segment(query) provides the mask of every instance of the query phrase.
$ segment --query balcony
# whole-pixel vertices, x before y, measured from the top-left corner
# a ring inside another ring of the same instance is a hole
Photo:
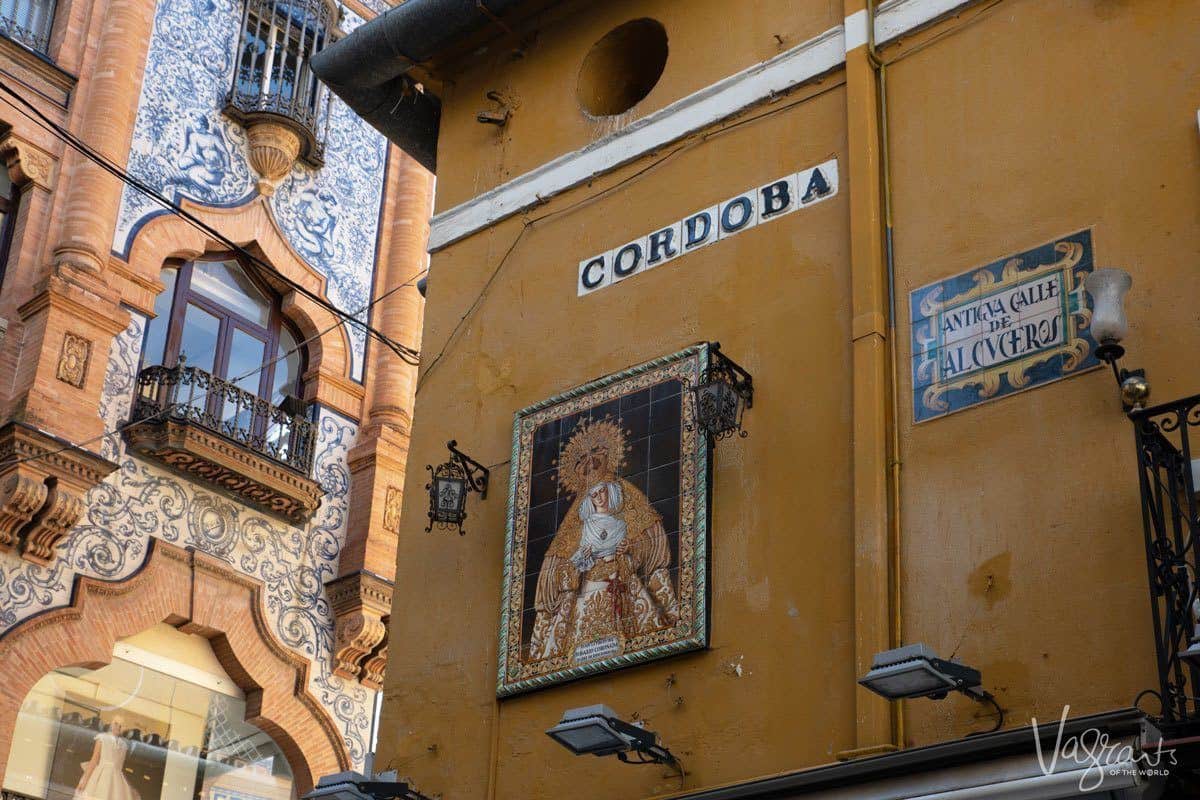
[[[0,34],[18,42],[42,55],[47,53],[55,8],[54,0],[0,0]]]
[[[186,366],[182,362],[175,367],[149,366],[138,375],[129,426],[123,433],[132,451],[160,462],[187,477],[204,481],[241,501],[293,523],[306,522],[319,506],[323,491],[311,476],[315,453],[317,428],[300,402],[291,400],[280,408],[254,394],[198,368]]]
[[[325,0],[247,0],[238,52],[238,66],[226,99],[225,113],[246,128],[252,165],[261,178],[259,189],[269,195],[299,157],[313,167],[322,167],[330,104],[330,91],[319,83],[309,68],[309,58],[327,44],[336,23],[336,8]]]

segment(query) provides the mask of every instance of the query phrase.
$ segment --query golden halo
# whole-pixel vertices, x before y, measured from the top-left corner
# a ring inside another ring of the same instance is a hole
[[[575,495],[583,493],[597,482],[615,479],[624,465],[626,452],[625,434],[617,424],[609,419],[598,421],[588,421],[579,425],[561,451],[558,461],[558,482],[561,487]]]

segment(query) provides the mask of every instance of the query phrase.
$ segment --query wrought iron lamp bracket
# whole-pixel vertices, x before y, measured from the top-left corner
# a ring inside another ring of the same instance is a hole
[[[452,461],[457,461],[464,474],[467,481],[467,485],[470,490],[479,494],[481,499],[486,499],[490,471],[484,466],[457,449],[457,440],[450,440],[447,445],[450,452]]]
[[[1125,413],[1132,413],[1144,408],[1150,394],[1150,386],[1146,379],[1145,369],[1127,369],[1119,366],[1118,361],[1125,353],[1124,348],[1117,342],[1104,342],[1098,346],[1096,352],[1097,358],[1110,366],[1119,389]]]
[[[746,408],[751,408],[753,404],[754,389],[752,376],[742,367],[721,351],[719,342],[713,342],[710,349],[710,363],[701,382],[708,380],[712,377],[727,377],[735,392],[743,398]]]

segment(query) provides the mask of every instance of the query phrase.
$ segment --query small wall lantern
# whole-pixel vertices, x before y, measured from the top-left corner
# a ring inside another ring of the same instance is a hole
[[[441,528],[457,527],[461,536],[466,534],[461,524],[466,519],[465,504],[469,492],[479,493],[482,500],[486,498],[489,475],[488,469],[457,449],[457,441],[451,440],[447,445],[450,452],[449,460],[435,467],[426,465],[431,474],[431,482],[426,486],[430,499],[428,532],[436,525]]]
[[[712,342],[709,348],[709,362],[697,385],[691,389],[695,416],[695,426],[705,431],[714,439],[721,439],[737,434],[744,439],[749,433],[742,429],[742,419],[745,409],[752,407],[753,397],[752,375],[720,351],[720,342]]]

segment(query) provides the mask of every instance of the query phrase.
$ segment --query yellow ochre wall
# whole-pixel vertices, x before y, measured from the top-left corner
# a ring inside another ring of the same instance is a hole
[[[866,156],[850,151],[847,119],[876,102],[864,83],[839,70],[449,246],[433,256],[406,496],[423,498],[428,465],[444,461],[449,438],[493,471],[488,499],[469,498],[465,536],[425,528],[426,503],[407,502],[400,529],[390,655],[376,768],[396,767],[426,792],[454,798],[646,797],[680,791],[669,771],[571,755],[543,734],[567,708],[599,702],[644,719],[686,763],[688,791],[831,762],[843,751],[873,743],[856,661],[856,574],[863,576],[853,460],[868,433],[854,430],[853,386],[869,387],[886,409],[888,383],[864,376],[851,303],[851,246],[874,227],[851,217],[851,199]],[[908,301],[910,290],[1090,226],[1098,266],[1123,266],[1134,274],[1128,366],[1145,366],[1159,401],[1199,391],[1200,314],[1198,138],[1200,5],[1182,0],[1002,0],[973,6],[885,49],[898,312],[900,507],[900,643],[923,642],[979,668],[1015,727],[1039,719],[1126,707],[1140,690],[1156,685],[1131,431],[1108,373],[1100,369],[913,426]],[[564,390],[700,341],[716,340],[755,376],[755,404],[745,417],[750,437],[717,444],[712,488],[711,647],[707,650],[498,701],[495,683],[512,418],[517,410]],[[545,17],[523,59],[510,59],[511,44],[497,43],[448,82],[439,154],[439,211],[604,135],[575,105],[575,74],[590,44],[626,20],[650,15],[667,27],[672,51],[661,83],[628,116],[633,119],[778,52],[775,32],[791,47],[841,22],[842,3],[621,2],[567,2]],[[839,160],[839,195],[582,298],[575,296],[578,262],[725,198],[835,156]],[[986,708],[954,698],[904,703],[904,747],[951,740],[992,725]],[[473,121],[493,88],[518,98],[511,123],[500,131]]]

